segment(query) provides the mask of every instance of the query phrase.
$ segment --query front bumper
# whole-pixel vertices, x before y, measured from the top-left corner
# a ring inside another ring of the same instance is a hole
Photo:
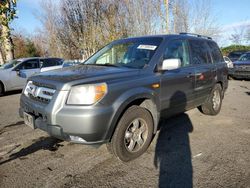
[[[231,69],[230,68],[228,73],[230,77],[231,76],[235,78],[250,78],[250,70],[246,69],[234,68]]]
[[[21,96],[19,113],[22,118],[23,116],[23,112],[29,113],[35,117],[34,125],[35,127],[47,132],[49,134],[60,139],[76,143],[91,144],[97,144],[106,142],[110,139],[107,137],[111,124],[111,120],[114,113],[112,106],[107,107],[94,105],[95,106],[73,106],[65,105],[65,100],[67,97],[67,91],[60,91],[55,94],[52,101],[48,104],[44,104],[40,102],[31,99],[27,97],[23,94]]]

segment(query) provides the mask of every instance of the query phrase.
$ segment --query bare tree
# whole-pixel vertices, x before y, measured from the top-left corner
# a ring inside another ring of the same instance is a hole
[[[175,33],[185,32],[189,32],[190,23],[190,14],[189,9],[190,11],[190,6],[186,0],[174,0],[176,1],[172,1],[171,5],[172,17],[172,32]]]
[[[247,28],[245,36],[246,40],[247,43],[250,44],[250,25],[248,25]]]
[[[47,43],[48,51],[53,55],[62,56],[66,58],[80,58],[81,54],[84,59],[88,57],[105,44],[116,39],[130,36],[145,35],[157,33],[159,29],[158,25],[159,23],[159,16],[152,5],[153,4],[158,2],[160,0],[139,0],[135,1],[131,0],[123,0],[119,1],[113,0],[107,0],[103,1],[97,0],[62,0],[60,4],[57,5],[53,4],[51,0],[42,1],[43,12],[38,16],[43,26],[43,31],[39,33],[42,35],[47,36]]]
[[[249,35],[248,37],[249,33],[247,32],[249,32],[249,28],[250,28],[248,25],[243,25],[235,27],[234,26],[233,32],[229,38],[234,44],[238,44],[241,45],[248,42],[249,38],[248,39]]]
[[[0,65],[4,64],[4,55],[3,55],[2,49],[0,48]],[[0,46],[1,47],[1,46]]]
[[[212,5],[211,0],[197,0],[192,2],[194,3],[192,4],[191,5],[191,13],[190,18],[191,16],[190,27],[190,31],[196,33],[213,37],[216,37],[220,32],[220,28],[216,21],[216,17],[213,13],[213,9]]]

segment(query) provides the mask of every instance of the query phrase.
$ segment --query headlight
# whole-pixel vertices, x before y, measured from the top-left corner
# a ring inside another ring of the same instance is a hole
[[[229,63],[228,66],[228,68],[233,68],[233,63]]]
[[[74,105],[90,105],[95,103],[99,101],[106,95],[108,91],[107,84],[105,83],[101,83],[97,84],[93,84],[83,85],[74,86],[72,87],[69,95],[67,100],[67,104]]]

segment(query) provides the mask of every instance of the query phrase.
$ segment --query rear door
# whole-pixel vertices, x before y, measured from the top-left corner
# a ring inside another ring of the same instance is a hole
[[[224,60],[222,55],[218,46],[215,42],[211,41],[209,41],[208,44],[210,48],[213,61],[213,63],[216,68],[216,73],[214,76],[214,82],[221,81],[223,82],[224,89],[227,88],[228,82],[228,67]]]
[[[48,70],[53,70],[57,69],[62,68],[63,61],[61,60],[63,59],[55,58],[46,58],[44,59],[40,59],[41,67],[41,72],[50,71]]]
[[[194,83],[195,81],[193,76],[195,73],[194,67],[190,64],[190,57],[188,43],[186,40],[179,39],[173,40],[167,43],[163,59],[175,59],[177,58],[181,60],[181,66],[179,69],[166,71],[161,74],[161,107],[164,115],[169,116],[189,109],[193,102],[194,98]]]
[[[214,78],[216,75],[216,67],[213,63],[211,56],[210,49],[206,41],[207,40],[195,39],[191,39],[193,40],[189,40],[190,45],[190,49],[192,56],[192,63],[195,67],[195,76],[194,74],[195,82],[195,87],[194,92],[195,90],[196,105],[199,105],[204,102],[204,101],[208,95],[209,95],[214,84]]]

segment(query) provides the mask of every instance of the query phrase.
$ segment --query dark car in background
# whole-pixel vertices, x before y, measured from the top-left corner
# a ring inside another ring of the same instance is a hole
[[[229,69],[229,76],[233,78],[244,79],[249,79],[250,77],[250,52],[249,52],[242,54],[238,61],[233,62],[233,68]]]
[[[81,60],[64,60],[63,63],[63,67],[62,65],[63,69],[65,67],[75,66],[81,64],[79,63],[83,63],[83,61]]]
[[[243,54],[247,52],[248,51],[232,51],[234,52],[230,52],[228,55],[228,58],[233,62],[238,60],[241,56]]]

